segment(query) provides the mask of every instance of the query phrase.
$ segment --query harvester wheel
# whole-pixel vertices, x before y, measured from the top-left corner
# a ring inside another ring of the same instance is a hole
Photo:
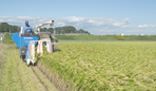
[[[24,55],[19,57],[22,58],[23,61],[25,61],[25,56]]]

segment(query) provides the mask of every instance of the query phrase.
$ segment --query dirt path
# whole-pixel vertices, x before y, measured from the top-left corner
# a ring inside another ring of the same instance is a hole
[[[19,50],[17,49],[9,49],[8,52],[8,56],[5,64],[4,65],[3,74],[2,72],[3,76],[4,77],[0,78],[1,83],[0,81],[0,91],[57,91],[57,90],[54,86],[46,77],[37,67],[32,67],[34,66],[27,67],[25,63],[21,61],[21,59],[19,57]]]

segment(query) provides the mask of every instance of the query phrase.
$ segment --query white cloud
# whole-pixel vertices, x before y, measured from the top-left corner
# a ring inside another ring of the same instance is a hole
[[[81,28],[86,27],[99,27],[103,28],[110,27],[108,28],[117,27],[124,27],[129,24],[129,19],[128,18],[121,20],[114,20],[110,18],[95,18],[81,17],[68,17],[66,18],[56,18],[56,24],[57,26],[57,21],[59,21],[63,22],[67,25],[72,25],[78,27],[83,27]]]
[[[69,17],[65,18],[69,21],[67,22],[79,22],[84,21],[84,18],[83,17],[79,17],[71,16],[73,17]]]
[[[123,27],[127,25],[128,23],[129,25],[129,20],[131,20],[127,18],[122,20],[114,20],[110,18],[96,18],[80,17],[71,16],[73,17],[56,18],[43,18],[39,17],[25,16],[9,17],[11,16],[0,16],[0,22],[6,22],[10,23],[11,22],[16,24],[17,22],[17,24],[22,23],[19,25],[23,25],[22,22],[23,24],[25,20],[31,21],[29,22],[34,25],[35,24],[39,24],[44,22],[47,21],[54,19],[55,20],[55,24],[56,26],[65,25],[77,26],[82,27],[80,26],[99,27]],[[59,23],[61,22],[62,24]]]
[[[45,18],[33,16],[19,16],[15,17],[9,16],[0,16],[0,22],[9,22],[7,23],[20,26],[24,26],[25,19],[26,20],[28,20],[31,26],[34,26],[45,22],[50,20],[54,20],[54,25],[55,27],[68,26],[74,26],[77,30],[79,29],[83,29],[88,31],[92,34],[98,34],[115,33],[121,33],[123,32],[132,33],[132,31],[130,31],[130,25],[129,27],[130,21],[130,19],[128,18],[123,19],[119,20],[117,20],[109,18],[104,18],[100,17],[96,18],[82,17],[70,16],[72,17],[63,17],[59,18],[53,17]],[[147,27],[152,26],[150,27],[155,27],[155,25],[140,25],[137,27],[135,27],[134,31],[136,32],[138,32],[139,31],[135,31],[135,30],[139,30],[136,28],[140,27],[138,28],[143,27]]]
[[[134,33],[141,32],[141,30],[129,30],[125,32],[129,33]]]
[[[151,25],[143,24],[145,25],[140,25],[137,27],[141,28],[145,28],[152,27],[156,27],[156,25]]]
[[[120,23],[113,23],[114,26],[120,26]]]
[[[65,23],[63,22],[58,22],[57,25],[61,26],[65,26]]]

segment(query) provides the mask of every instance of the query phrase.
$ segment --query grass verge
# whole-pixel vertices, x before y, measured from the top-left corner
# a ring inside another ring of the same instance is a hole
[[[14,42],[9,34],[10,33],[6,33],[5,38],[4,36],[3,41],[5,44],[10,44],[8,45],[13,44],[14,44]]]
[[[6,33],[6,35],[3,40],[4,40],[4,43],[0,43],[0,79],[2,77],[2,73],[4,66],[5,60],[6,62],[7,54],[7,49],[12,47],[7,44],[12,44],[13,43],[13,39],[12,41],[10,34],[9,36],[9,33]]]
[[[0,44],[0,79],[2,75],[1,76],[3,68],[7,55],[6,49],[8,48],[8,45],[1,43]]]

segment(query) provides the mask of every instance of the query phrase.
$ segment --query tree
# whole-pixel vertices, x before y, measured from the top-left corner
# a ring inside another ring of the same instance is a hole
[[[40,28],[40,32],[48,32],[48,29],[44,27],[45,28]]]
[[[81,29],[80,30],[79,28],[78,33],[85,33],[85,30]]]
[[[71,26],[65,26],[63,27],[64,33],[77,33],[77,31],[75,27]]]
[[[9,32],[9,31],[13,32],[17,32],[18,28],[19,27],[14,25],[14,26],[7,24],[9,23],[4,22],[0,24],[0,32]]]
[[[87,31],[84,32],[90,35],[91,34]]]
[[[54,33],[54,29],[53,28],[49,28],[48,31],[52,33]]]
[[[62,34],[63,33],[62,29],[63,31],[62,27],[58,27],[56,28],[55,29],[55,33],[58,34]]]

